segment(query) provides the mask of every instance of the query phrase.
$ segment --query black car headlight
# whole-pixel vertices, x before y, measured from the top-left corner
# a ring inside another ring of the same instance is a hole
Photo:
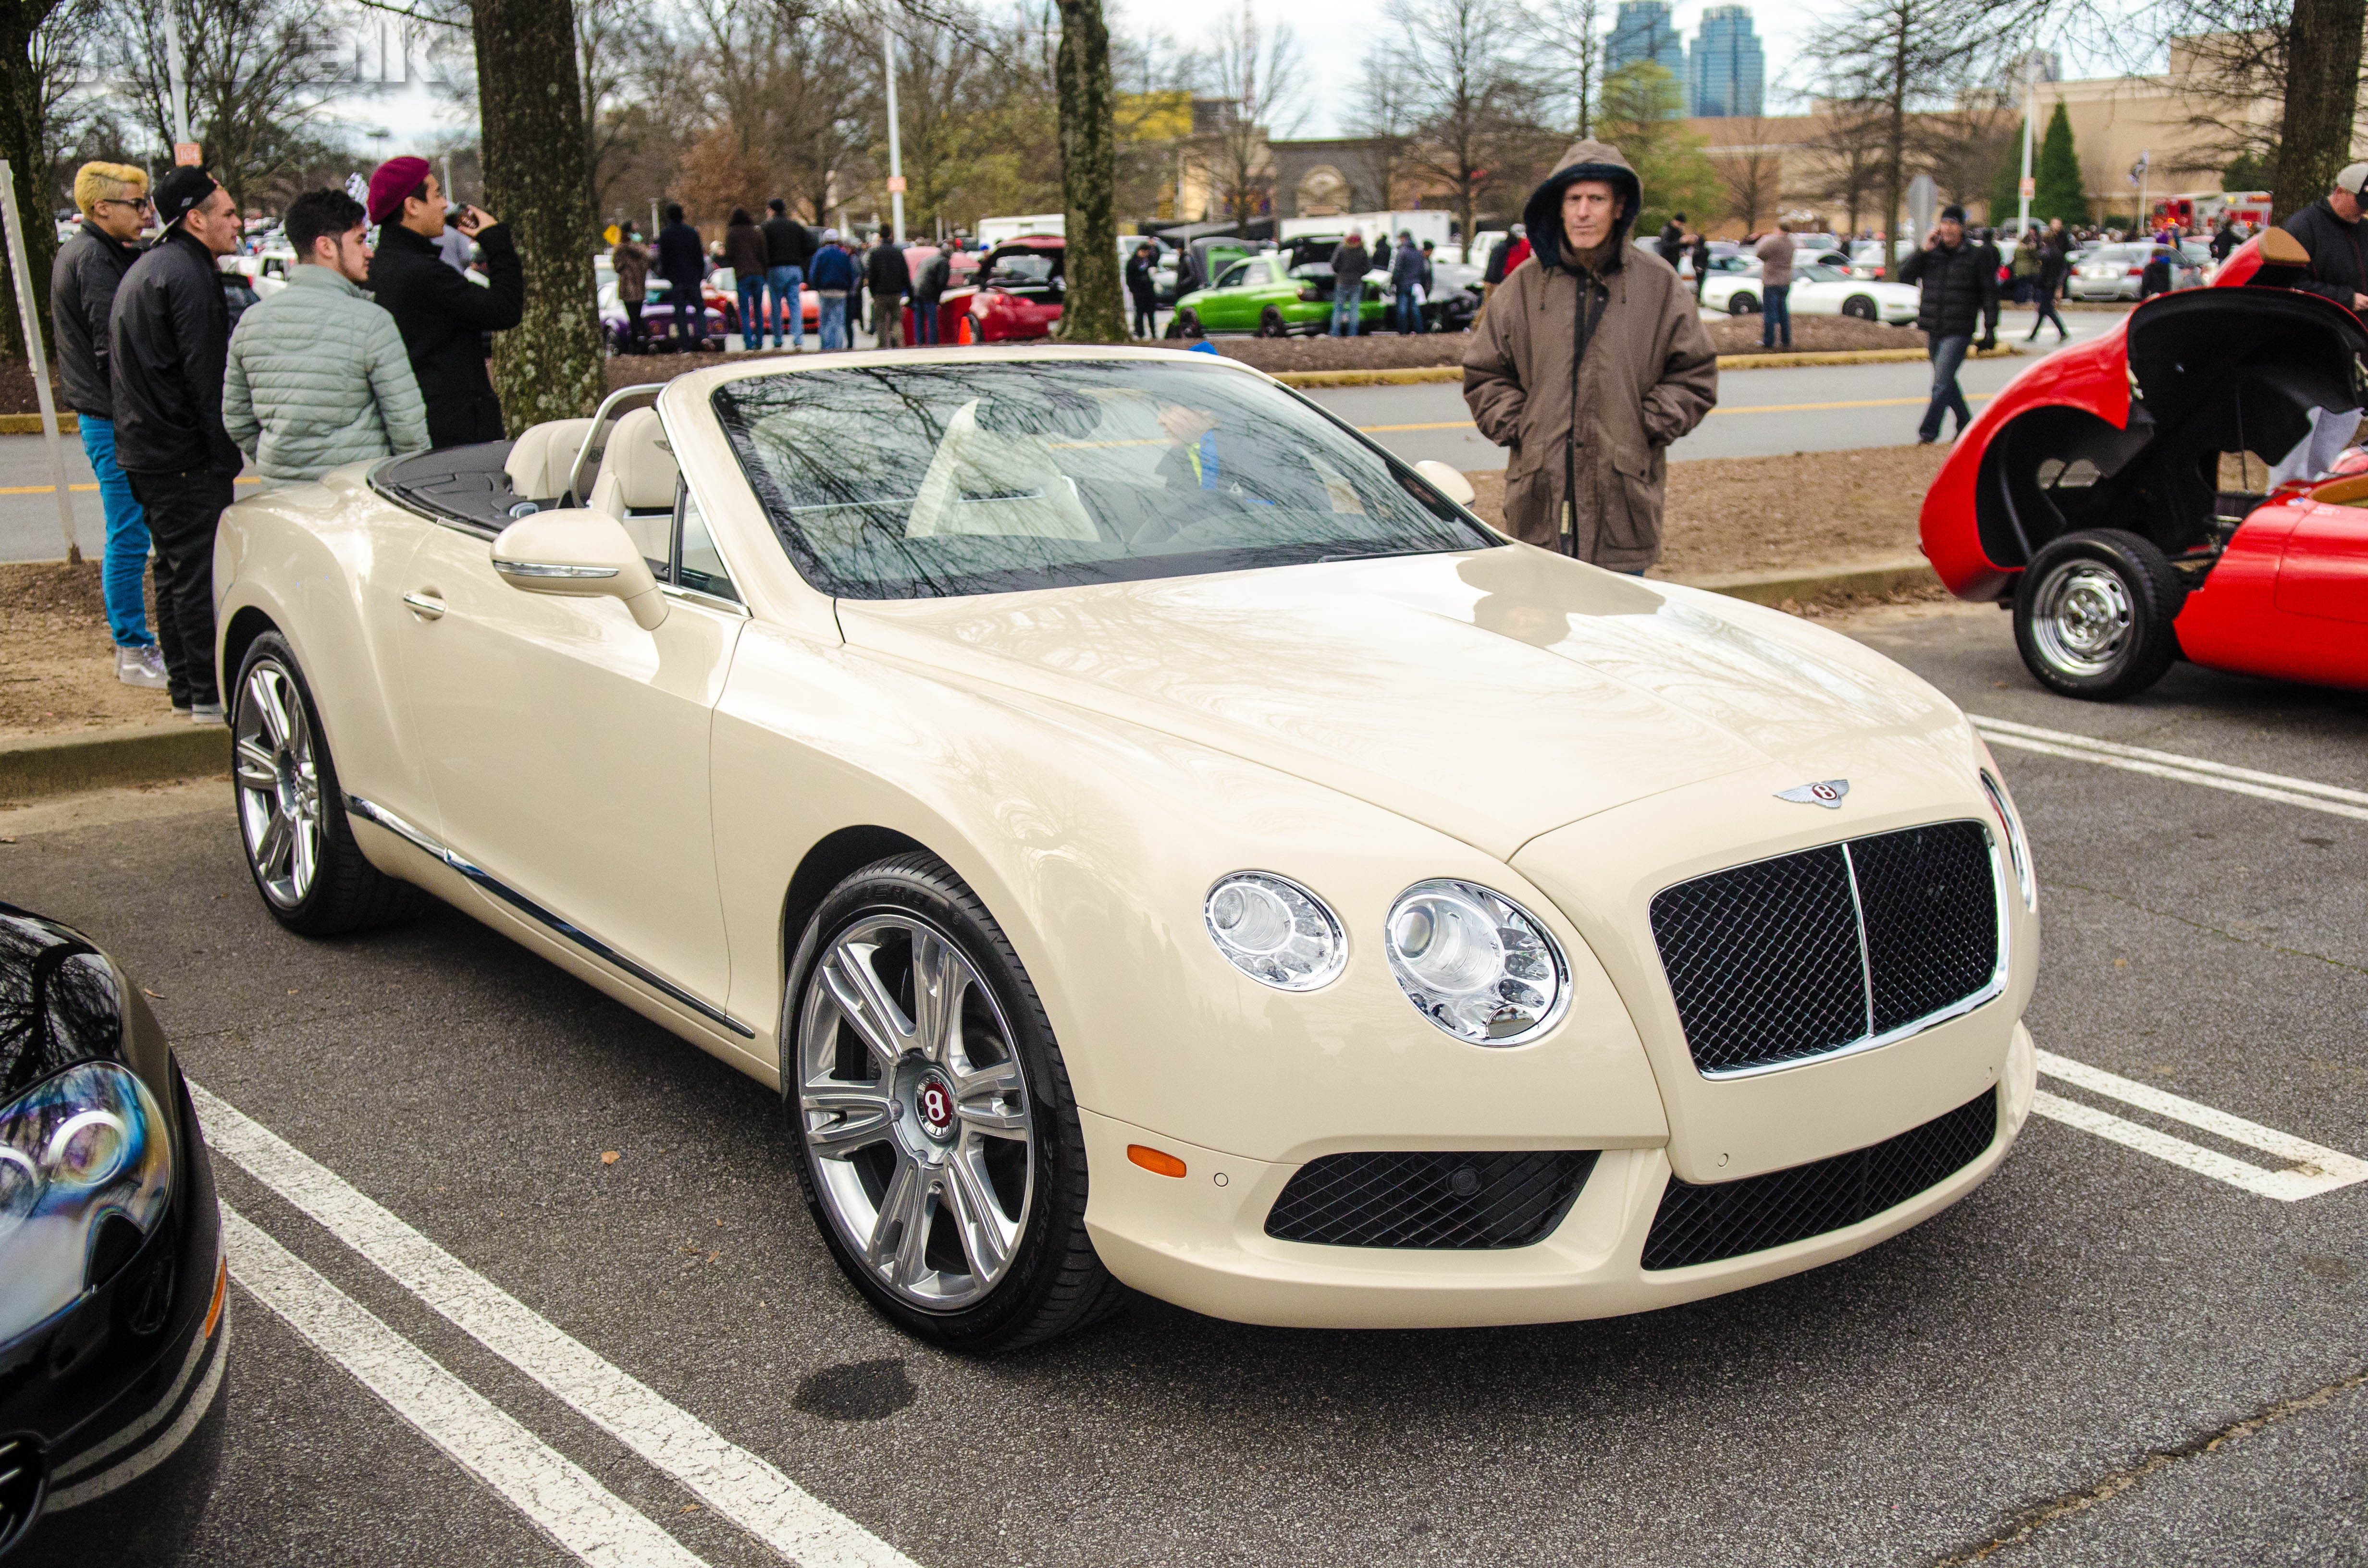
[[[171,1198],[173,1165],[167,1119],[148,1088],[131,1071],[115,1062],[91,1061],[50,1077],[0,1110],[0,1343],[11,1342],[77,1302],[120,1270],[163,1221]]]

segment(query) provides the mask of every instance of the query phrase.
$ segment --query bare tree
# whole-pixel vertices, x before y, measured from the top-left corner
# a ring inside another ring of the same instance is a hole
[[[2215,167],[2248,155],[2269,165],[2274,218],[2280,221],[2326,193],[2338,171],[2351,159],[2352,127],[2360,106],[2362,37],[2368,15],[2363,0],[2157,0],[2143,33],[2174,38],[2172,66],[2182,96],[2195,107],[2185,127],[2198,141],[2192,159]],[[2089,30],[2109,42],[2117,36],[2108,18],[2093,18]]]
[[[7,159],[19,210],[26,218],[27,263],[33,280],[36,310],[40,319],[48,319],[50,273],[56,248],[55,231],[48,217],[59,201],[51,166],[71,129],[61,110],[97,25],[96,7],[72,0],[7,0],[0,6],[0,156]],[[12,277],[0,276],[0,354],[20,359],[27,356]]]
[[[1594,117],[1605,71],[1608,37],[1604,25],[1602,0],[1543,0],[1528,14],[1530,28],[1550,55],[1544,65],[1549,95],[1566,105],[1566,118],[1579,139],[1594,135]]]
[[[1131,341],[1121,283],[1114,205],[1117,165],[1110,47],[1101,0],[1059,0],[1061,34],[1053,69],[1059,105],[1059,132],[1065,223],[1064,271],[1067,287],[1057,336],[1067,342],[1118,343]]]
[[[1824,69],[1827,96],[1845,106],[1850,116],[1881,122],[1884,232],[1887,240],[1897,236],[1899,213],[1912,153],[1912,115],[1946,101],[1985,57],[1998,52],[2002,38],[2026,36],[2027,0],[1854,0],[1846,11],[1830,18],[1812,34],[1804,52]]]
[[[1994,92],[1961,93],[1952,106],[1919,116],[1910,130],[1910,161],[1932,176],[1945,200],[1965,206],[1985,199],[2009,149],[2019,149],[2022,118],[2019,105]],[[1991,222],[2002,221],[1993,213]]]
[[[1391,0],[1385,13],[1392,40],[1373,51],[1379,69],[1400,73],[1409,85],[1417,127],[1409,161],[1415,173],[1452,192],[1466,244],[1471,241],[1479,205],[1487,192],[1525,183],[1541,144],[1536,127],[1540,85],[1520,53],[1522,33],[1508,0]]]
[[[1221,24],[1208,56],[1208,77],[1213,95],[1225,102],[1208,153],[1213,195],[1225,206],[1237,224],[1246,224],[1271,201],[1274,169],[1268,138],[1276,131],[1287,135],[1304,122],[1306,114],[1302,62],[1291,29],[1286,24],[1262,30],[1247,0],[1240,13]]]
[[[1747,119],[1727,121],[1725,127],[1740,131],[1742,141],[1709,149],[1710,160],[1725,190],[1727,215],[1741,219],[1748,232],[1757,231],[1761,213],[1773,214],[1780,204],[1783,146],[1773,140],[1778,129],[1765,118],[1756,117]]]
[[[1885,181],[1885,120],[1880,111],[1861,104],[1843,101],[1820,105],[1821,131],[1804,145],[1813,162],[1804,181],[1792,195],[1823,205],[1839,205],[1845,211],[1845,235],[1855,236]]]
[[[1418,174],[1416,149],[1421,117],[1417,85],[1386,56],[1372,55],[1365,60],[1349,128],[1372,143],[1381,178],[1380,205],[1386,210],[1413,205],[1412,195],[1400,189]]]
[[[315,117],[343,74],[328,15],[307,0],[119,0],[114,30],[120,42],[121,84],[163,147],[173,142],[164,20],[168,5],[176,15],[182,40],[188,108],[208,167],[244,208],[266,185],[316,159],[324,142]]]

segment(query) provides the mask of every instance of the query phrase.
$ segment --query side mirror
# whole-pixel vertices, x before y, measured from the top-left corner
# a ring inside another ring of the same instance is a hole
[[[1426,460],[1414,464],[1415,470],[1438,491],[1457,505],[1470,507],[1476,498],[1474,489],[1463,473],[1446,462],[1436,460]]]
[[[605,512],[589,509],[559,509],[537,513],[509,524],[494,541],[491,553],[492,567],[512,586],[523,591],[568,597],[606,597],[622,599],[639,627],[655,631],[666,618],[667,605],[643,556],[621,525]]]

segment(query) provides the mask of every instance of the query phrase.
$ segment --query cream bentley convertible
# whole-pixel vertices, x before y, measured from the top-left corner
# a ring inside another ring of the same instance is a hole
[[[236,799],[254,880],[273,915],[297,933],[351,931],[442,898],[781,1092],[814,1221],[850,1280],[907,1330],[960,1348],[1009,1348],[1094,1320],[1133,1289],[1225,1319],[1328,1326],[1497,1324],[1625,1313],[1733,1290],[1853,1254],[1953,1204],[1997,1166],[2032,1104],[2035,1053],[2020,1021],[2038,961],[2033,872],[2016,814],[1982,741],[1933,688],[1843,637],[1734,599],[1611,574],[1492,534],[1452,469],[1407,467],[1272,380],[1204,354],[1042,347],[839,356],[704,369],[502,443],[358,466],[232,507],[217,546],[222,667],[233,675]]]

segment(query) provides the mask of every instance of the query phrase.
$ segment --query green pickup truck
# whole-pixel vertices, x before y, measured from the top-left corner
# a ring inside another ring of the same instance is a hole
[[[1195,338],[1215,332],[1249,332],[1263,336],[1325,334],[1329,330],[1333,307],[1333,278],[1329,260],[1293,261],[1308,253],[1303,249],[1260,253],[1232,261],[1218,274],[1212,285],[1180,296],[1167,335],[1172,337]],[[1369,271],[1360,314],[1360,332],[1379,329],[1388,312],[1387,272]]]

